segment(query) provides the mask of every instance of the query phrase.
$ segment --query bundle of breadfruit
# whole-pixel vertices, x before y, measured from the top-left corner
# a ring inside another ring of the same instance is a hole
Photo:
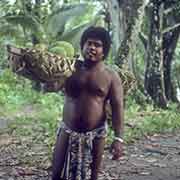
[[[112,65],[113,64],[109,65],[112,69],[116,71],[120,77],[122,81],[123,90],[124,94],[124,96],[126,96],[136,87],[136,83],[137,83],[136,79],[133,73],[129,70],[128,65],[126,65],[124,64],[121,68],[114,64]]]
[[[118,72],[119,76],[121,77],[122,83],[124,94],[124,96],[126,96],[136,87],[136,83],[137,83],[134,75],[129,70],[125,69],[120,69]]]
[[[65,54],[61,55],[57,53],[59,50],[61,54],[63,53],[62,48],[54,47],[50,49],[50,51],[45,50],[47,49],[35,48],[18,48],[11,46],[7,46],[8,51],[9,53],[9,57],[8,57],[10,68],[11,66],[12,71],[29,79],[49,85],[58,84],[58,90],[60,90],[63,86],[65,79],[69,76],[70,76],[74,68],[75,59],[71,54],[71,57],[65,56]],[[68,51],[71,52],[73,51]]]

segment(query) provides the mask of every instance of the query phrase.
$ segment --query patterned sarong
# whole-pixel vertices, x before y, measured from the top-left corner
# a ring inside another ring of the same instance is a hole
[[[63,170],[61,174],[61,178],[64,180],[90,180],[91,176],[91,169],[92,157],[93,139],[95,138],[99,138],[106,137],[107,131],[107,127],[106,123],[105,125],[101,127],[85,133],[79,133],[70,129],[70,128],[66,126],[64,122],[62,122],[59,131],[62,129],[67,133],[69,134],[69,138],[68,149],[66,155],[64,166]]]

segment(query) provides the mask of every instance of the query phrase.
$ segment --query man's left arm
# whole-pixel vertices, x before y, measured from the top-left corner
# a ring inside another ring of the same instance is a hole
[[[123,141],[122,137],[123,135],[123,131],[124,126],[123,124],[124,120],[124,116],[123,97],[123,89],[121,80],[118,74],[119,73],[114,72],[113,71],[112,76],[110,91],[110,102],[112,110],[112,127],[114,131],[114,137],[115,135],[112,145],[112,149],[113,159],[117,159],[122,156],[122,147]]]

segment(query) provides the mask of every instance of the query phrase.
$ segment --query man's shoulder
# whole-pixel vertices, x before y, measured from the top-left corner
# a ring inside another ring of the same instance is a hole
[[[113,69],[114,68],[108,65],[105,65],[105,68],[108,73],[112,76],[119,76],[117,71]]]
[[[119,69],[111,67],[111,66],[106,65],[106,69],[108,73],[111,78],[111,82],[117,83],[118,82],[122,83],[121,77],[120,76],[118,72]]]

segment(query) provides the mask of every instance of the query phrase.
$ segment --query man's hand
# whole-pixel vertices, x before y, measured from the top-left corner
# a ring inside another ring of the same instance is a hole
[[[52,82],[44,83],[43,91],[44,90],[46,92],[57,92],[61,90],[62,90],[62,84],[57,81]]]
[[[122,158],[123,152],[123,145],[120,141],[114,140],[111,146],[110,152],[111,152],[113,156],[112,159],[114,160],[118,160],[121,156]]]

